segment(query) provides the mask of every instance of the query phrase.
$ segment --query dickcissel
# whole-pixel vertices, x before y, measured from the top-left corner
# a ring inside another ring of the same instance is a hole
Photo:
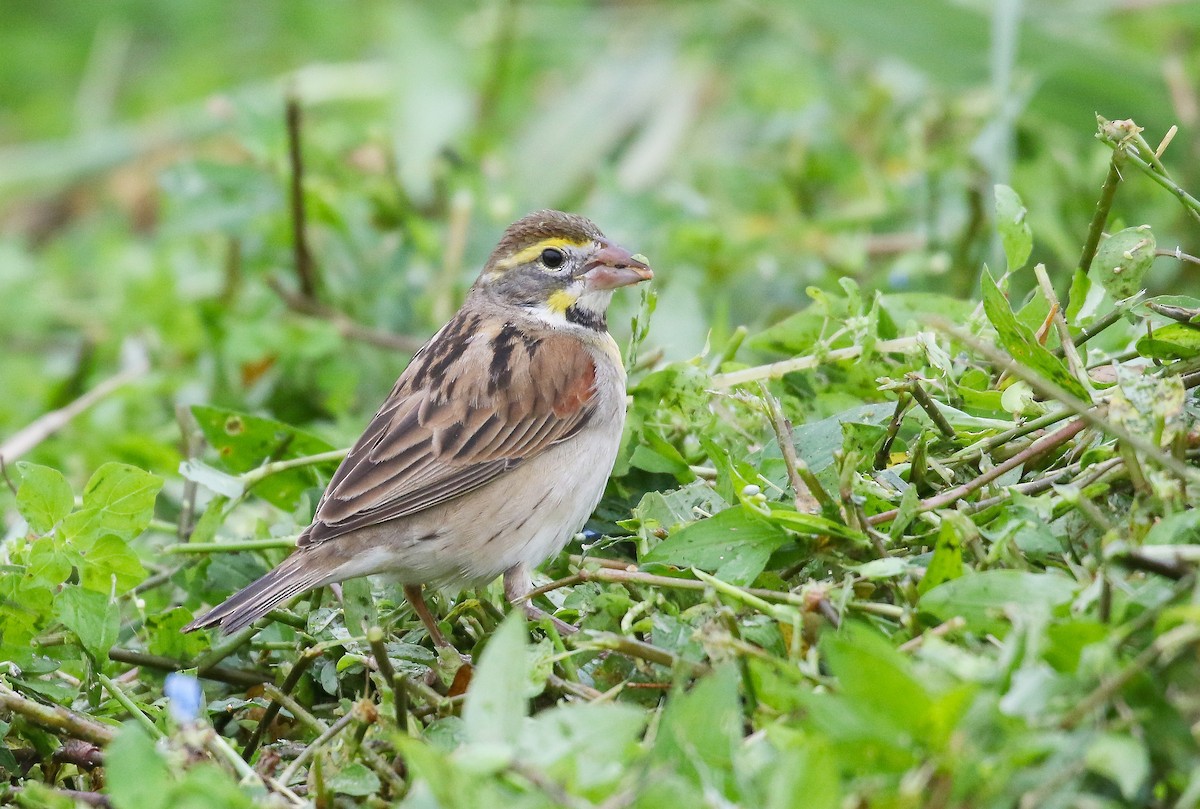
[[[625,373],[618,347],[607,330],[606,311],[614,289],[650,279],[653,272],[642,259],[608,240],[589,219],[546,209],[523,217],[506,230],[457,314],[416,353],[376,415],[336,471],[294,553],[281,564],[184,628],[184,632],[218,625],[228,633],[243,628],[294,595],[353,577],[382,573],[396,578],[436,644],[446,644],[423,599],[422,586],[452,589],[484,584],[503,574],[505,595],[511,603],[532,591],[531,570],[560,551],[596,508],[614,464],[625,418]]]

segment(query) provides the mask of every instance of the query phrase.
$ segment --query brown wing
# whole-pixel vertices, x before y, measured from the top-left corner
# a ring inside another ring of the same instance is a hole
[[[532,336],[507,323],[461,312],[412,360],[387,400],[338,469],[317,508],[313,523],[298,542],[302,546],[322,542],[370,525],[407,516],[470,492],[580,430],[593,412],[596,374],[593,357],[575,339],[551,333]]]

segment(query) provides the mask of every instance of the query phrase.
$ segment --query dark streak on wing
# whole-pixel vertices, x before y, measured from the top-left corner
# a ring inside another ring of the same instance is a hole
[[[577,432],[587,423],[594,409],[596,370],[593,358],[575,339],[556,334],[530,335],[510,323],[485,322],[479,315],[461,312],[416,355],[375,417],[337,470],[317,509],[314,521],[298,542],[302,547],[323,542],[369,526],[405,517],[461,496],[493,480]]]

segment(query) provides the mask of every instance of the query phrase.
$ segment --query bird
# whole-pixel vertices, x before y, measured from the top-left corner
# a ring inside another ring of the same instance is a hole
[[[533,590],[532,570],[561,551],[597,507],[616,459],[625,420],[626,374],[617,344],[607,329],[606,313],[614,290],[652,279],[653,273],[646,259],[609,240],[589,218],[543,209],[525,216],[506,229],[456,314],[417,351],[362,434],[339,465],[291,555],[273,569],[182,629],[186,632],[215,626],[228,633],[245,628],[293,596],[355,577],[383,573],[402,584],[404,593],[436,646],[450,646],[424,601],[424,587],[451,590],[484,585],[503,575],[505,598],[532,616],[544,615],[525,598]]]

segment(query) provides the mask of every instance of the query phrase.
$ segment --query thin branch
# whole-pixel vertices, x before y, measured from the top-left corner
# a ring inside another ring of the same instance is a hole
[[[145,667],[167,672],[182,671],[193,667],[190,663],[163,656],[113,646],[109,651],[108,656],[110,660],[135,666]],[[252,687],[271,680],[269,675],[248,670],[222,666],[210,666],[196,673],[198,677],[226,683],[234,686]]]
[[[717,389],[723,389],[759,380],[778,378],[788,373],[815,368],[823,364],[855,359],[863,354],[865,348],[856,345],[815,354],[806,355],[790,359],[721,374],[717,374],[712,377],[712,386]],[[873,351],[877,353],[907,353],[917,350],[920,346],[920,335],[881,341],[874,344]]]
[[[1044,397],[1056,400],[1092,426],[1135,448],[1150,460],[1185,480],[1200,481],[1200,472],[1188,466],[1149,441],[1100,416],[1095,406],[1081,400],[1059,385],[1009,358],[1001,351],[976,339],[966,332],[940,319],[934,318],[935,326],[969,346],[998,367],[1023,380]]]
[[[793,489],[795,506],[798,511],[808,513],[818,513],[823,507],[837,511],[836,505],[804,461],[798,458],[794,443],[794,436],[791,422],[784,415],[779,402],[769,391],[764,384],[760,383],[760,391],[775,434],[783,458],[789,481]]]
[[[285,110],[290,171],[289,200],[293,238],[294,267],[302,297],[316,301],[317,284],[315,271],[306,236],[306,215],[303,191],[303,159],[301,143],[302,113],[299,101],[296,94],[292,93],[287,96]]]
[[[263,687],[265,695],[279,703],[299,721],[311,730],[319,734],[325,734],[330,730],[329,726],[306,709],[290,696],[281,692],[277,687],[268,684]],[[406,788],[402,779],[380,755],[368,746],[362,746],[359,752],[369,766],[389,784],[397,795],[403,794]]]
[[[22,456],[65,426],[76,417],[101,400],[144,375],[149,367],[144,355],[138,353],[130,366],[101,382],[89,391],[61,408],[48,412],[11,436],[0,447],[0,459],[9,464]]]
[[[922,386],[920,378],[915,374],[910,374],[908,381],[908,390],[921,408],[925,411],[939,431],[945,437],[953,440],[956,436],[956,432],[927,391]]]
[[[36,725],[44,729],[101,746],[105,746],[115,738],[117,729],[94,721],[90,718],[58,705],[46,705],[29,699],[0,682],[0,709],[19,715]]]
[[[355,321],[345,314],[321,303],[286,289],[278,279],[268,278],[267,283],[289,309],[299,314],[329,321],[343,338],[390,350],[413,353],[426,342],[421,338],[397,334],[365,326]]]
[[[1089,269],[1094,258],[1114,199],[1117,187],[1121,180],[1120,165],[1124,158],[1125,153],[1118,149],[1112,156],[1106,178],[1102,188],[1077,267],[1079,271],[1086,273]]]
[[[996,466],[966,483],[922,501],[917,506],[916,513],[922,513],[946,506],[978,490],[1009,471],[1022,465],[1052,449],[1062,445],[1083,430],[1087,423],[1082,419],[1077,419],[1054,433],[1043,436],[1003,463]],[[869,524],[874,525],[889,522],[899,514],[899,509],[893,509],[871,516],[868,520]]]
[[[268,706],[254,729],[242,752],[242,759],[248,762],[256,751],[266,731],[274,721],[280,710],[280,703],[273,700]],[[303,651],[292,665],[285,680],[280,687],[281,692],[289,695],[296,686],[305,670],[323,653],[323,649],[310,647]]]

